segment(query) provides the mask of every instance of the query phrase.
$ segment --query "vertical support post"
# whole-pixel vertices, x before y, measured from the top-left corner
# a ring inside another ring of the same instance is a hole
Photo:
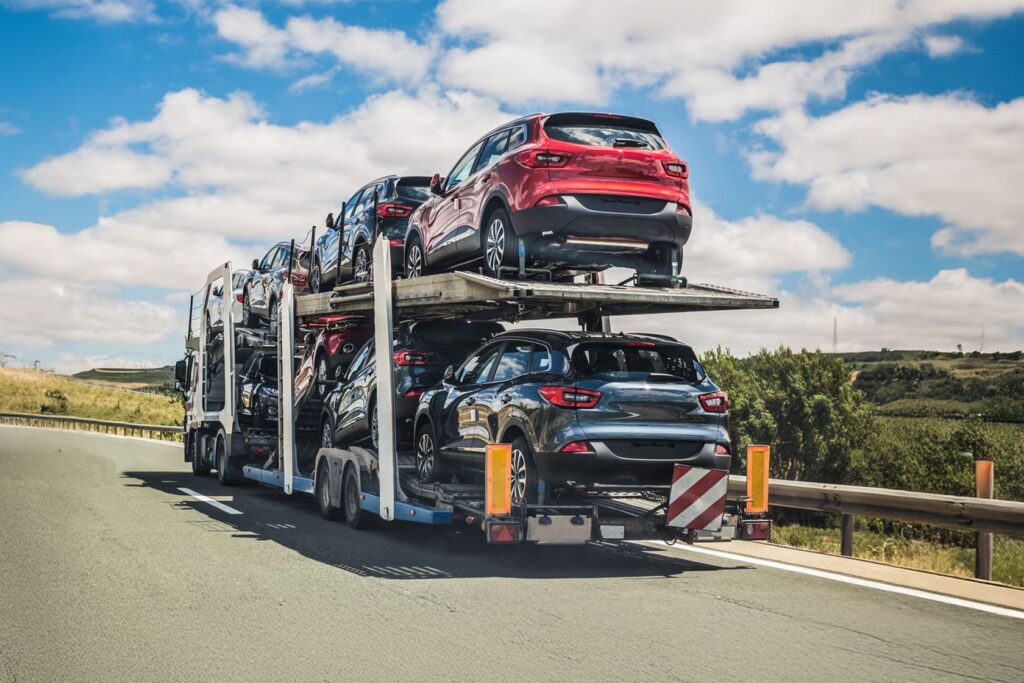
[[[390,277],[382,276],[373,279],[375,353],[377,397],[378,447],[380,501],[379,512],[381,518],[389,521],[394,519],[395,501],[401,492],[397,479],[398,470],[395,443],[395,400],[393,363],[393,327],[392,282]],[[372,259],[374,271],[382,275],[391,273],[390,246],[386,239],[377,239],[374,245]]]
[[[293,491],[293,485],[296,468],[296,449],[294,431],[294,346],[294,291],[291,282],[287,280],[282,289],[281,301],[278,308],[277,333],[278,349],[278,395],[279,409],[278,430],[280,459],[283,470],[284,492],[290,495]]]
[[[852,514],[841,514],[841,555],[851,557],[853,553],[854,518]]]
[[[378,212],[379,193],[375,188],[373,196],[373,239],[375,243],[380,231],[380,224]]]
[[[347,202],[343,202],[340,215],[338,220],[335,224],[338,235],[338,239],[336,261],[336,273],[334,283],[336,288],[340,283],[340,275],[342,248],[345,240],[345,216],[347,208]]]
[[[290,284],[291,280],[292,270],[292,265],[296,257],[295,246],[295,241],[293,238],[290,242],[290,246],[288,263],[287,270],[287,280]]]
[[[976,536],[976,554],[975,573],[977,579],[991,580],[993,559],[993,534],[989,532],[978,532]],[[984,459],[975,461],[976,485],[976,494],[978,498],[991,499],[994,495],[994,470],[993,461]]]

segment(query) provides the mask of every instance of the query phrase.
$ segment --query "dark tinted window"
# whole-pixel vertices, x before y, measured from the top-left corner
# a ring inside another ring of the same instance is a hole
[[[263,258],[260,264],[260,270],[266,270],[270,268],[276,256],[278,251],[276,247],[275,247],[270,250],[267,253]]]
[[[279,268],[283,266],[286,262],[289,252],[286,248],[278,248],[276,253],[271,264],[271,268]]]
[[[592,115],[584,114],[557,114],[549,117],[544,124],[545,133],[552,139],[581,145],[611,147],[627,147],[649,149],[662,149],[666,146],[657,129],[650,121],[629,117]]]
[[[481,153],[475,169],[476,171],[488,168],[497,162],[507,149],[509,130],[506,129],[490,137],[487,141]]]
[[[470,359],[464,366],[457,376],[460,382],[466,384],[473,384],[485,381],[489,375],[492,368],[497,359],[502,345],[498,343],[484,349],[478,354]]]
[[[367,365],[369,359],[373,353],[374,347],[373,340],[366,343],[362,349],[358,353],[351,363],[346,373],[346,378],[351,379]]]
[[[526,142],[527,138],[527,128],[525,124],[520,124],[512,129],[507,148],[508,150],[512,150]]]
[[[430,195],[428,184],[429,180],[425,180],[423,185],[415,184],[407,184],[401,181],[396,188],[396,196],[420,202],[426,201]]]
[[[681,345],[672,345],[641,341],[628,342],[597,342],[580,344],[572,353],[572,365],[581,377],[594,377],[606,379],[643,379],[652,374],[675,378],[688,383],[695,383],[703,380],[703,373],[691,349]]]
[[[525,342],[508,341],[495,370],[492,381],[505,381],[526,374],[530,367],[531,356],[535,348],[533,344]]]
[[[362,190],[358,190],[346,203],[346,207],[344,217],[347,222],[354,213],[359,202],[360,197],[362,193]]]
[[[483,140],[472,148],[455,166],[446,181],[446,191],[455,188],[471,174],[474,164],[483,144]]]

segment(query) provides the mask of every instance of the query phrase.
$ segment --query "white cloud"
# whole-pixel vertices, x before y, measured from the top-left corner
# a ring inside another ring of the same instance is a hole
[[[0,137],[7,136],[12,136],[20,133],[20,129],[14,125],[6,121],[0,120]]]
[[[1024,177],[1024,98],[989,108],[962,95],[896,97],[878,96],[818,118],[794,112],[759,123],[757,128],[780,146],[779,152],[762,152],[751,156],[756,177],[808,185],[808,202],[817,208],[861,211],[874,204],[908,216],[937,216],[949,225],[934,235],[933,246],[947,253],[969,254],[1009,251],[1024,255],[1024,233],[1020,229],[1020,216],[1024,214],[1024,195],[1019,190],[1019,179]]]
[[[167,161],[154,155],[137,153],[127,148],[87,144],[75,152],[44,161],[21,174],[23,179],[37,189],[51,195],[64,196],[79,196],[129,188],[158,188],[169,180],[171,169]]]
[[[49,348],[66,343],[100,343],[118,346],[145,346],[159,341],[185,326],[173,309],[165,305],[141,301],[126,301],[120,298],[118,289],[105,286],[87,286],[40,278],[0,281],[0,298],[5,302],[0,317],[0,338],[4,343],[40,348]]]
[[[616,3],[577,1],[509,0],[480,3],[475,0],[447,0],[437,9],[438,25],[448,38],[460,44],[442,55],[438,76],[446,85],[474,90],[517,105],[569,101],[595,105],[606,104],[621,87],[645,87],[664,96],[684,96],[695,119],[732,120],[751,110],[782,110],[801,105],[810,98],[829,99],[842,96],[854,70],[901,46],[913,44],[916,33],[959,19],[984,19],[1004,16],[1024,8],[1020,0],[951,0],[939,3],[928,0],[882,0],[858,5],[855,12],[842,0],[754,2],[689,3],[661,0],[631,2],[628,10]],[[821,56],[808,59],[780,59],[780,52],[796,48],[825,49]]]
[[[344,24],[330,17],[317,19],[306,16],[288,18],[283,29],[275,27],[258,10],[231,6],[217,12],[213,17],[219,36],[242,47],[245,51],[234,58],[248,67],[284,69],[299,63],[305,57],[330,54],[341,64],[367,74],[399,82],[416,83],[424,77],[431,64],[433,57],[431,49],[411,39],[400,31],[373,29]]]
[[[74,19],[88,19],[103,23],[113,23],[151,21],[155,21],[154,4],[151,0],[5,0],[5,4],[20,10],[48,10],[54,17]]]
[[[957,53],[963,50],[965,46],[962,38],[954,35],[929,35],[922,40],[930,57],[937,58],[947,57]]]

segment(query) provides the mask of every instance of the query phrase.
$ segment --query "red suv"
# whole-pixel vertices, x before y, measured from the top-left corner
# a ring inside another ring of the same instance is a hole
[[[445,179],[435,175],[430,187],[432,196],[411,215],[405,246],[405,273],[410,279],[429,272],[482,263],[487,274],[498,277],[518,272],[521,267],[551,269],[560,277],[617,266],[636,269],[639,282],[669,284],[680,271],[683,249],[692,228],[687,165],[670,150],[652,121],[610,114],[562,113],[533,115],[512,121],[481,138],[464,154]]]

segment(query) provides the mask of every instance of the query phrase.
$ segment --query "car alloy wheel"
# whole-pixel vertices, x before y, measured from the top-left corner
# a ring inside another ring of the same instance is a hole
[[[528,478],[528,470],[526,457],[522,450],[518,448],[513,448],[511,460],[511,501],[513,505],[521,505],[524,501],[529,483]]]
[[[355,255],[354,272],[354,280],[357,282],[365,282],[371,279],[371,267],[369,256],[364,246],[358,247]]]
[[[506,243],[505,232],[505,226],[500,217],[493,218],[488,227],[486,239],[485,256],[488,269],[494,274],[498,273],[504,259]]]
[[[317,388],[317,394],[322,397],[326,394],[327,388],[323,382],[325,382],[329,379],[328,374],[328,366],[326,360],[322,355],[317,362],[316,377],[318,383]]]
[[[425,481],[429,481],[434,473],[434,466],[436,455],[432,437],[429,430],[424,430],[418,439],[416,453],[416,464],[417,470],[420,480]]]
[[[409,279],[421,277],[423,269],[423,256],[421,248],[419,244],[414,242],[410,247],[407,257],[406,278]]]
[[[325,420],[322,430],[321,447],[324,448],[333,448],[333,431],[332,426],[329,420]]]
[[[320,293],[321,289],[321,269],[319,264],[316,264],[310,276],[310,289],[311,293]]]
[[[375,405],[371,407],[372,412],[370,429],[371,433],[371,442],[374,449],[379,449],[378,411]]]

